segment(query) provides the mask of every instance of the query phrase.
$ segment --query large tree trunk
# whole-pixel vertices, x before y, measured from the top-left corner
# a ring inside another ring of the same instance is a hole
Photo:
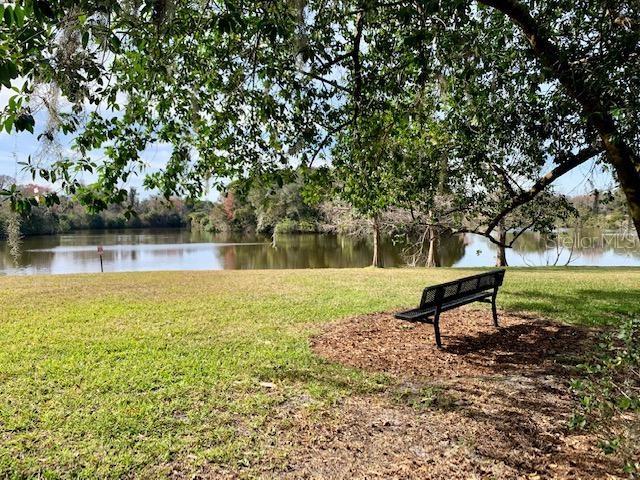
[[[380,228],[378,216],[373,216],[373,250],[372,267],[383,267],[383,261],[382,256],[380,251],[381,239]]]
[[[640,159],[628,141],[623,137],[610,113],[612,106],[606,103],[604,92],[606,85],[595,84],[580,67],[573,67],[559,47],[550,40],[546,31],[531,14],[527,6],[518,0],[478,0],[484,4],[490,6],[503,13],[522,29],[534,52],[554,78],[559,81],[569,96],[581,105],[583,114],[597,131],[609,160],[615,171],[618,180],[627,200],[629,211],[638,235],[640,238]]]
[[[440,267],[439,248],[439,233],[436,227],[430,226],[429,229],[429,247],[427,259],[426,264],[427,267]]]
[[[622,141],[607,140],[610,135],[601,135],[607,152],[608,159],[615,169],[617,178],[626,197],[630,215],[639,238],[640,238],[640,161]]]
[[[508,266],[506,255],[506,248],[504,245],[506,244],[507,234],[504,224],[501,221],[498,227],[498,239],[500,243],[498,246],[496,260],[496,267],[504,267]]]

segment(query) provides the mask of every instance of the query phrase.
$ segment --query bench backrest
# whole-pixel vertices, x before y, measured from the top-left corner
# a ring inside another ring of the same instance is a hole
[[[498,269],[484,273],[462,278],[438,285],[428,287],[424,289],[419,308],[423,309],[461,298],[472,294],[495,289],[502,285],[505,273],[505,269]]]

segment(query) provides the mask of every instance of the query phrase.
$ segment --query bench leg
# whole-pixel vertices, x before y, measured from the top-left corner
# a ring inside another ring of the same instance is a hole
[[[495,327],[499,327],[498,320],[496,301],[497,292],[494,292],[492,299],[491,306],[492,304],[493,323]]]
[[[438,348],[442,348],[441,335],[440,337],[439,320],[440,312],[438,308],[435,312],[433,320],[434,329],[436,342]]]

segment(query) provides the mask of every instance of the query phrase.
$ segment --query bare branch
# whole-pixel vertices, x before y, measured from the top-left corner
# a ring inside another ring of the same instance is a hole
[[[331,86],[343,92],[347,93],[351,93],[350,90],[333,80],[327,79],[316,73],[312,71],[311,72],[300,69],[296,70],[302,74],[310,77],[321,82]]]
[[[351,57],[353,53],[352,51],[349,51],[332,59],[326,63],[321,63],[318,68],[322,71],[324,71],[328,70],[332,67]]]

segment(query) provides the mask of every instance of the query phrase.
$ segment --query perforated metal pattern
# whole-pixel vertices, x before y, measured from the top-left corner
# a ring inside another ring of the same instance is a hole
[[[419,308],[423,309],[428,308],[432,308],[445,302],[451,302],[461,298],[470,297],[478,292],[482,292],[493,289],[501,285],[504,271],[498,272],[494,272],[496,271],[471,277],[463,278],[451,284],[438,285],[424,288]]]
[[[479,286],[482,287],[494,286],[495,280],[495,276],[491,275],[493,276],[489,276],[481,277]]]
[[[423,292],[423,294],[421,302],[421,307],[425,308],[423,307],[430,305],[434,303],[437,290],[437,288],[426,288]]]
[[[444,293],[444,297],[446,298],[455,295],[458,291],[458,284],[453,284],[455,285],[452,285],[445,287]]]
[[[435,300],[436,289],[429,289],[426,294],[425,297],[425,301],[427,302],[431,302]]]
[[[460,288],[460,293],[464,293],[473,291],[477,288],[478,284],[478,278],[470,280],[464,281],[463,281]]]

